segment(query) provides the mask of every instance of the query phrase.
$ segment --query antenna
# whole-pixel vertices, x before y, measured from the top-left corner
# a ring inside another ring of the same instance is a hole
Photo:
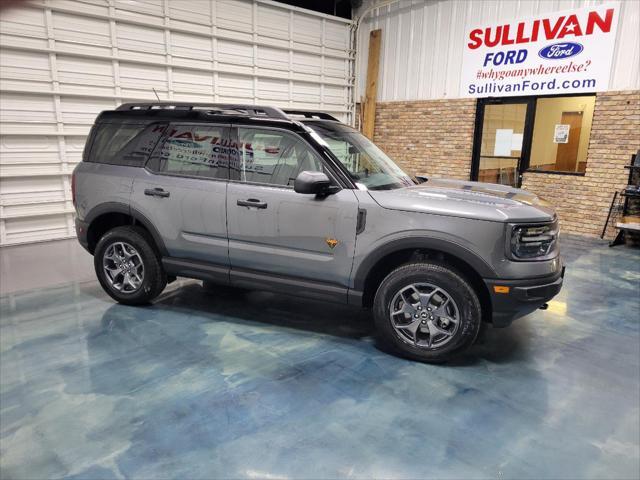
[[[152,87],[152,89],[157,98],[158,101],[161,101],[157,92],[155,89],[155,88]]]

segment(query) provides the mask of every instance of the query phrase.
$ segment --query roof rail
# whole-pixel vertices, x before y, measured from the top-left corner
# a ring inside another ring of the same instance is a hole
[[[339,122],[339,120],[333,116],[329,114],[323,112],[292,109],[283,109],[284,113],[290,115],[296,115],[303,116],[306,118],[314,118]]]
[[[117,111],[134,110],[155,110],[159,109],[176,110],[206,110],[218,112],[224,114],[243,114],[253,116],[290,120],[284,112],[276,107],[239,104],[201,103],[179,102],[150,102],[148,103],[125,103],[116,108]]]

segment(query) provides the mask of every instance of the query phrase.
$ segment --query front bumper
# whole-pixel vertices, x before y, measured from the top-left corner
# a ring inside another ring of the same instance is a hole
[[[516,319],[534,311],[542,306],[558,294],[562,287],[565,267],[561,266],[560,270],[552,275],[535,279],[513,280],[485,279],[492,303],[492,324],[497,327],[504,327],[509,325]],[[508,288],[508,293],[497,293],[500,291],[505,292]]]

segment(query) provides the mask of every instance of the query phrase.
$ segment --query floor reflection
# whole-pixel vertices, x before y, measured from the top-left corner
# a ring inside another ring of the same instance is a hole
[[[473,350],[449,366],[420,365],[391,356],[376,348],[368,311],[269,294],[226,289],[210,292],[191,280],[174,284],[152,307],[136,308],[113,304],[94,282],[2,296],[0,310],[0,443],[2,478],[345,478],[431,478],[490,477],[569,478],[582,477],[637,478],[640,468],[638,446],[640,414],[639,251],[570,238],[563,243],[568,265],[566,286],[547,311],[537,311],[506,329],[485,328]]]

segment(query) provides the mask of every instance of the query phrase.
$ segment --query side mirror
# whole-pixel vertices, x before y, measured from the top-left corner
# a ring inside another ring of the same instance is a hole
[[[294,182],[294,191],[303,194],[328,195],[336,192],[340,188],[335,186],[331,185],[331,181],[327,175],[321,172],[313,171],[302,171],[297,177]]]

